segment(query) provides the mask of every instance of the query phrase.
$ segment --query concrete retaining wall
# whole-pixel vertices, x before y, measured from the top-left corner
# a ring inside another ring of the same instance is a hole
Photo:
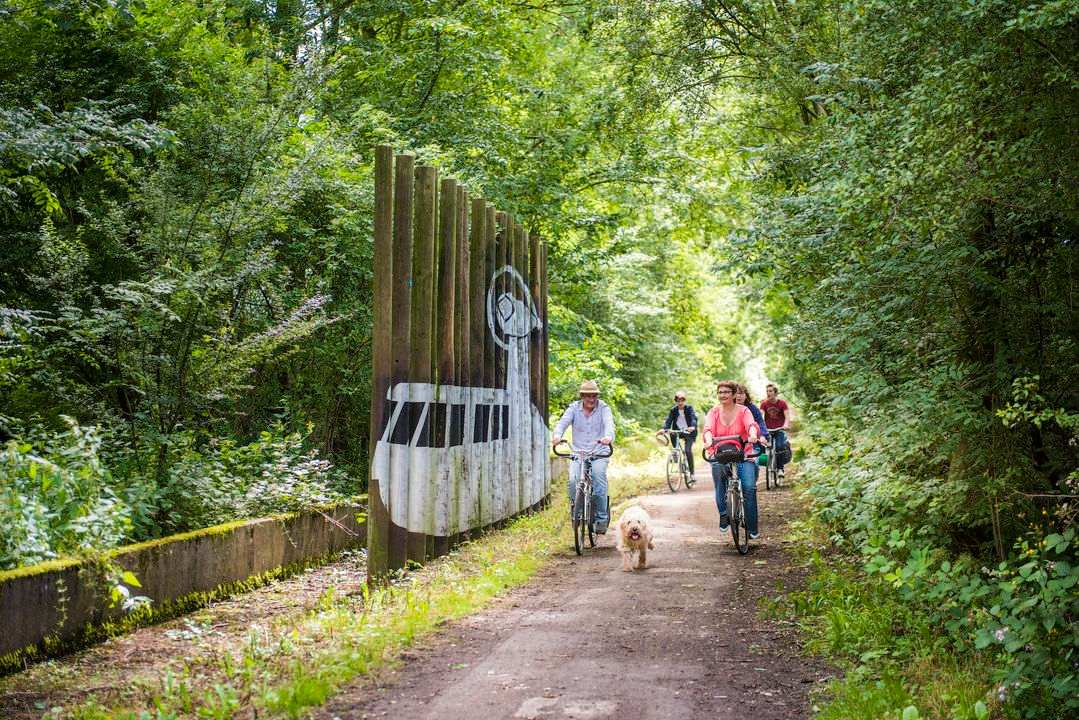
[[[135,573],[142,587],[132,591],[152,598],[154,608],[160,608],[198,593],[207,593],[225,585],[238,583],[279,568],[306,564],[346,549],[366,546],[366,526],[355,519],[362,506],[341,506],[323,511],[340,525],[315,511],[231,523],[121,548],[110,555],[120,566]],[[15,661],[19,652],[48,643],[63,643],[100,624],[125,614],[119,607],[109,608],[109,591],[96,568],[80,559],[48,562],[0,574],[0,672]]]
[[[117,549],[110,555],[121,567],[134,573],[142,586],[132,592],[153,599],[152,609],[162,610],[175,603],[285,567],[305,565],[343,550],[366,547],[366,525],[355,518],[364,506],[343,506],[323,511],[345,530],[317,511],[235,522]],[[17,666],[20,653],[49,644],[62,644],[125,614],[120,607],[109,608],[109,592],[99,571],[86,561],[68,558],[0,573],[0,674]],[[568,460],[552,458],[552,490],[555,495],[562,493],[568,473]]]

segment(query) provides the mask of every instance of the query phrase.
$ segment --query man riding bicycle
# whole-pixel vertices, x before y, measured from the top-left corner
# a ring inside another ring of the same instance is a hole
[[[583,382],[579,390],[579,400],[571,403],[555,426],[552,437],[552,448],[560,443],[567,428],[572,428],[572,446],[575,453],[588,453],[598,444],[609,445],[613,442],[615,430],[612,411],[608,405],[599,400],[600,389],[593,380]],[[592,462],[593,505],[595,509],[595,530],[597,534],[605,534],[609,521],[607,502],[607,458],[594,458]],[[572,504],[576,485],[582,469],[582,461],[574,460],[571,464],[568,486],[568,495]]]
[[[776,454],[777,473],[779,477],[784,477],[784,467],[790,455],[789,440],[786,433],[791,429],[792,414],[786,402],[778,398],[778,387],[770,382],[766,387],[767,399],[761,404],[760,408],[763,413],[767,428],[773,439],[773,450]]]
[[[686,403],[686,394],[679,390],[674,397],[675,404],[669,412],[663,427],[664,430],[676,430],[685,431],[690,434],[682,435],[687,463],[691,477],[694,471],[694,459],[692,447],[697,435],[698,418],[693,406]],[[671,434],[671,440],[672,448],[677,446],[679,435]]]

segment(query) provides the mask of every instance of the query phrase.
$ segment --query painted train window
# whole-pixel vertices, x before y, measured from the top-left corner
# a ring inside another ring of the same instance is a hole
[[[394,423],[392,428],[383,427],[382,438],[392,444],[419,447],[455,447],[465,445],[465,432],[466,408],[465,404],[414,401],[406,401],[398,414],[397,409],[402,403],[398,401],[389,401],[387,410],[384,414],[385,424]],[[477,443],[509,438],[509,404],[476,404],[471,442]]]

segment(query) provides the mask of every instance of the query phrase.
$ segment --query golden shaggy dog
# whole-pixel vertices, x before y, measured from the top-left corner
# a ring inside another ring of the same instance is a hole
[[[646,569],[646,551],[653,548],[653,533],[650,527],[650,516],[640,505],[634,505],[627,508],[622,514],[618,522],[619,535],[617,546],[623,557],[623,571],[632,571],[632,557],[635,553],[639,553],[636,569]]]

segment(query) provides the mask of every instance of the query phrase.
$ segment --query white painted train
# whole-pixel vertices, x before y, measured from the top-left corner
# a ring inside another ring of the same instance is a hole
[[[490,335],[505,354],[505,388],[477,387],[401,382],[388,389],[385,419],[372,463],[372,480],[379,483],[380,493],[394,523],[411,531],[446,537],[470,528],[482,527],[531,507],[548,494],[550,482],[548,464],[549,433],[545,419],[530,401],[530,335],[543,329],[534,301],[522,276],[509,264],[493,273],[487,295],[487,318]],[[505,290],[496,294],[500,279]]]

